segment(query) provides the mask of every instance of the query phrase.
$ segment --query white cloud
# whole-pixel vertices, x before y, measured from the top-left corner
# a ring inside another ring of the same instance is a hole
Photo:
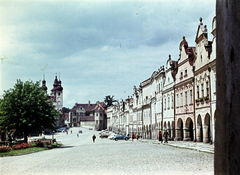
[[[33,2],[25,1],[2,1],[0,8],[1,33],[0,34],[0,58],[8,57],[7,59],[1,62],[1,92],[10,88],[16,83],[16,79],[39,81],[45,72],[48,87],[50,91],[56,73],[61,73],[61,78],[64,91],[64,104],[68,107],[72,107],[76,101],[82,102],[103,100],[105,95],[115,95],[116,98],[125,98],[129,95],[131,96],[133,87],[151,76],[152,72],[158,69],[161,65],[165,65],[170,53],[173,60],[177,60],[179,52],[178,48],[184,34],[190,46],[195,46],[195,37],[199,21],[199,17],[203,17],[203,22],[208,25],[209,37],[210,38],[211,25],[212,19],[215,14],[215,1],[185,0],[160,0],[158,1],[39,1]]]

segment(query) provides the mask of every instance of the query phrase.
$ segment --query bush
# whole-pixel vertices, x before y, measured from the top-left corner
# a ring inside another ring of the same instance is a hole
[[[0,146],[0,153],[7,152],[11,151],[11,147],[7,146]]]
[[[27,143],[20,143],[22,144],[13,145],[12,148],[14,150],[26,149],[27,148],[32,147],[32,145]]]

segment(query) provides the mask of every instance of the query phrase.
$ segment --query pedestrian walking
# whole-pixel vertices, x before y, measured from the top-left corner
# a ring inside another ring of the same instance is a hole
[[[161,131],[159,131],[159,135],[158,136],[159,142],[163,143],[162,142],[163,140],[162,139],[162,135]]]
[[[77,137],[79,137],[79,134],[77,134]]]
[[[137,133],[137,140],[138,140],[140,136],[139,137],[139,133]]]
[[[132,142],[134,138],[134,133],[132,133]]]
[[[95,133],[92,137],[93,141],[93,143],[95,143],[96,135],[95,137]]]
[[[71,133],[72,135],[72,131],[71,129]]]
[[[168,135],[169,135],[167,131],[168,130],[165,130],[164,135],[165,140],[164,143],[168,143]]]

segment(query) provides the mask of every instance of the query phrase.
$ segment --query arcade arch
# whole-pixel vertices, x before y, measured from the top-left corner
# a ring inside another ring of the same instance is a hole
[[[202,119],[200,113],[197,118],[197,134],[196,132],[197,136],[196,135],[197,142],[203,142],[203,132]]]
[[[203,135],[203,142],[205,143],[209,143],[211,138],[211,134],[210,131],[211,133],[210,128],[210,115],[207,113],[205,116],[204,120]]]
[[[194,135],[193,122],[191,118],[189,116],[186,121],[185,128],[185,135],[184,140],[187,141],[193,141],[194,139]]]
[[[182,141],[184,137],[183,128],[183,122],[181,118],[180,117],[177,121],[176,136],[175,140],[180,141]]]

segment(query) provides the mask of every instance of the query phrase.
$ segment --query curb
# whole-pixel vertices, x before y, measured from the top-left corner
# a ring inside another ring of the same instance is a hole
[[[178,145],[171,144],[167,143],[169,144],[164,144],[162,145],[169,146],[177,148],[186,149],[194,150],[200,152],[209,153],[210,154],[214,154],[214,151],[203,149],[200,148],[199,150],[199,148],[191,147],[182,146]],[[159,144],[161,143],[155,142],[151,142],[154,144]]]

